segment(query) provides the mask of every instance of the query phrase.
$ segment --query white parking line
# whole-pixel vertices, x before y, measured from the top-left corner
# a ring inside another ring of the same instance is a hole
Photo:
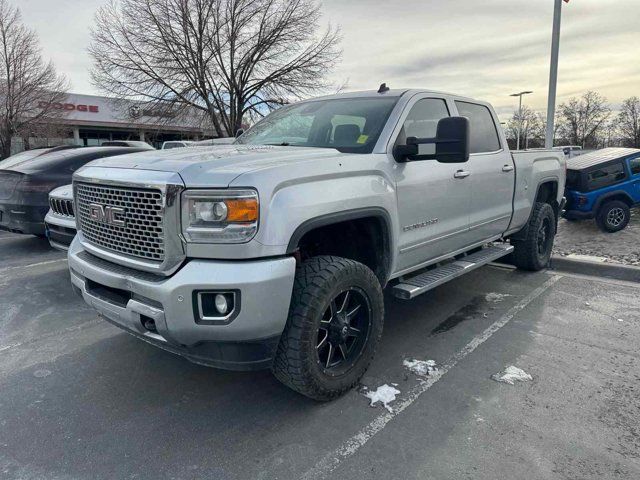
[[[36,267],[46,265],[58,263],[67,261],[66,257],[61,259],[51,260],[47,261],[39,262],[31,264],[1,268],[0,269],[0,274],[3,273],[14,270],[19,270],[19,269]]]
[[[339,447],[324,457],[312,468],[300,477],[307,480],[324,478],[330,474],[341,462],[355,453],[386,426],[392,419],[401,413],[418,399],[424,393],[462,360],[490,338],[494,334],[512,320],[517,313],[521,311],[563,277],[556,275],[547,280],[543,285],[533,291],[514,306],[506,313],[481,333],[475,337],[461,350],[454,355],[445,363],[439,367],[437,372],[411,390],[404,399],[393,405],[393,411],[384,413],[377,417]]]

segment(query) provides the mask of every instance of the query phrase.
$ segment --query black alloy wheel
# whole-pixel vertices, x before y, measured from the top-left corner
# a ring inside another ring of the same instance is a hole
[[[316,349],[319,363],[324,372],[329,375],[340,375],[351,369],[362,354],[370,332],[372,319],[370,303],[365,293],[359,287],[352,287],[335,296],[331,301],[322,318],[319,325]]]

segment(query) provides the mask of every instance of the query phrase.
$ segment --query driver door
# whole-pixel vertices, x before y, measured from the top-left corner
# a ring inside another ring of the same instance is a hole
[[[397,271],[403,271],[424,263],[467,246],[470,217],[471,186],[464,163],[453,164],[441,163],[435,160],[424,160],[394,164],[399,219],[400,223],[399,242],[400,252],[397,265]],[[435,137],[438,120],[450,116],[450,109],[445,98],[428,97],[415,100],[407,106],[407,112],[394,144],[405,144],[407,137],[429,138]],[[420,154],[435,153],[435,145],[420,145]]]

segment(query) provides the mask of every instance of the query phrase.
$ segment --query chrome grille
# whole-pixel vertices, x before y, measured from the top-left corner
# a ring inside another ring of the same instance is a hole
[[[79,225],[86,240],[91,243],[104,249],[144,259],[161,262],[165,259],[162,195],[159,190],[93,184],[87,183],[75,183],[75,190],[76,205]],[[91,205],[105,207],[117,207],[125,210],[121,217],[124,222],[124,226],[115,225],[106,221],[97,219],[91,215]]]
[[[74,212],[73,201],[69,199],[50,198],[49,201],[50,207],[53,212],[58,215],[72,218],[74,216]]]

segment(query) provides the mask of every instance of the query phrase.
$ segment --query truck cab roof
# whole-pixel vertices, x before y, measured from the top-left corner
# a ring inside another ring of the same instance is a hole
[[[369,90],[350,92],[338,93],[310,99],[299,102],[300,103],[331,99],[358,98],[376,98],[384,96],[385,97],[401,97],[406,95],[410,97],[417,94],[432,94],[439,97],[447,97],[486,105],[490,105],[489,103],[468,97],[452,93],[426,89],[390,89],[383,92],[379,92],[376,90]]]

